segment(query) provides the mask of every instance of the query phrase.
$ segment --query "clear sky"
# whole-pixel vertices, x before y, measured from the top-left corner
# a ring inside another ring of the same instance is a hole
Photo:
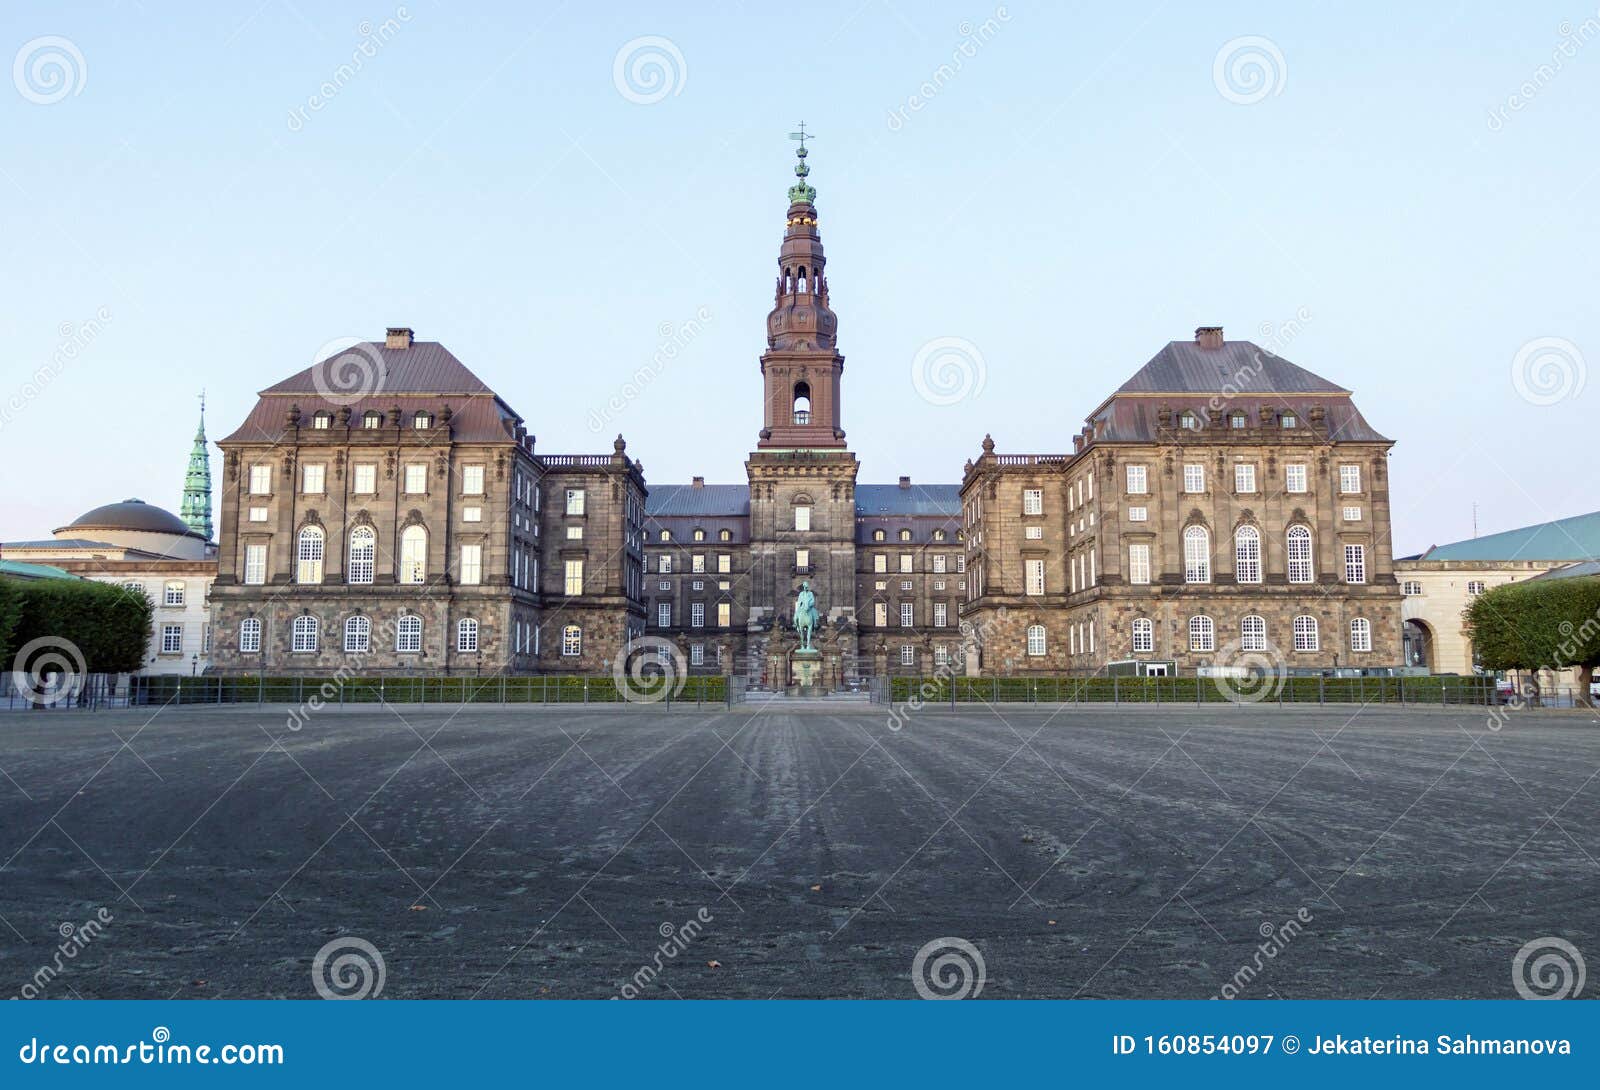
[[[235,427],[260,389],[308,365],[320,345],[402,324],[445,344],[525,416],[544,453],[603,452],[620,430],[654,482],[739,480],[760,424],[758,369],[799,119],[817,133],[810,155],[845,368],[844,423],[867,480],[956,481],[987,430],[1004,452],[1064,452],[1083,417],[1163,344],[1212,323],[1238,338],[1295,323],[1284,356],[1351,389],[1372,425],[1398,441],[1391,460],[1396,554],[1471,535],[1474,501],[1483,533],[1600,508],[1594,476],[1600,357],[1599,13],[1581,3],[1202,5],[860,2],[633,5],[271,0],[174,4],[151,0],[67,4],[9,0],[0,11],[0,61],[11,60],[11,84],[0,83],[1,454],[6,471],[0,540],[42,536],[92,506],[134,495],[177,510],[202,385],[213,439]],[[959,399],[921,396],[912,375],[919,349],[940,337],[970,341],[984,368],[957,373]],[[608,410],[626,381],[703,308],[702,328],[637,398]]]

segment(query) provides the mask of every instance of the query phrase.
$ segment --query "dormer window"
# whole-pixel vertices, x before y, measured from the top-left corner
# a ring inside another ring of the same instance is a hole
[[[362,421],[362,427],[365,429],[374,430],[380,428],[382,423],[382,414],[376,411],[368,411],[363,414]]]
[[[693,541],[700,542],[706,540],[706,535],[703,529],[696,528],[693,532]]]
[[[933,540],[937,542],[942,542],[946,540],[946,532],[942,529],[937,529],[933,531]]]
[[[792,416],[792,420],[795,425],[808,425],[811,421],[811,406],[809,384],[800,381],[794,388],[794,396]]]
[[[1246,415],[1240,412],[1237,412],[1230,415],[1230,427],[1234,429],[1242,429],[1246,428],[1248,423]]]
[[[662,542],[670,542],[672,539],[672,535],[670,530],[664,529],[660,531],[659,540]]]
[[[872,541],[884,541],[886,537],[885,531],[881,529],[873,530],[872,537]]]
[[[332,414],[326,410],[316,412],[313,417],[313,428],[319,430],[326,430],[330,428],[332,423]]]
[[[432,414],[424,410],[414,414],[413,421],[413,427],[417,430],[424,430],[433,427],[433,419]]]
[[[1199,421],[1197,415],[1191,411],[1184,411],[1180,416],[1179,420],[1181,429],[1192,430],[1198,430],[1199,426]]]
[[[899,540],[903,542],[908,542],[912,540],[912,532],[908,529],[901,529],[899,532]]]
[[[719,530],[719,541],[728,542],[732,540],[732,534],[731,530],[725,529]]]
[[[1281,415],[1280,420],[1281,427],[1285,429],[1291,429],[1297,427],[1298,422],[1297,417],[1294,413],[1286,412]]]

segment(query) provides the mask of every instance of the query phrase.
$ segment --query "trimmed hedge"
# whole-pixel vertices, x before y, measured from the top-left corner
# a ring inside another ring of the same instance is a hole
[[[890,700],[901,704],[916,697],[925,703],[950,703],[953,684],[955,702],[1142,703],[1225,703],[1258,701],[1231,698],[1220,683],[1229,679],[1185,677],[1063,677],[981,678],[939,676],[926,678],[898,677],[890,678]],[[1290,677],[1252,689],[1264,703],[1320,703],[1490,704],[1495,700],[1493,679],[1446,676],[1342,678]]]
[[[134,678],[134,701],[150,704],[241,703],[305,704],[314,698],[324,704],[372,704],[553,703],[572,704],[625,702],[613,676],[547,676],[309,677],[247,675],[243,676],[154,676]],[[672,703],[724,703],[727,699],[727,678],[720,676],[693,676],[685,678],[683,688],[671,697]]]
[[[68,644],[82,657],[87,673],[130,673],[143,667],[149,640],[154,606],[145,595],[131,593],[121,586],[85,580],[54,579],[37,581],[0,580],[0,644],[7,667],[13,654],[34,640],[47,640],[49,650],[60,650]],[[26,670],[30,663],[17,663]]]

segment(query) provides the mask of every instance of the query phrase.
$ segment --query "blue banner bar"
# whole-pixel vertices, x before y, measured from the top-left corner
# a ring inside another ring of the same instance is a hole
[[[1600,1004],[1575,1001],[1381,1001],[811,1002],[304,1002],[300,1001],[12,1003],[3,1006],[3,1082],[10,1086],[57,1084],[163,1085],[183,1081],[372,1086],[391,1078],[412,1086],[445,1080],[515,1080],[516,1085],[716,1085],[735,1080],[765,1087],[902,1086],[931,1079],[941,1086],[1061,1085],[1090,1079],[1183,1080],[1183,1086],[1256,1084],[1267,1078],[1298,1086],[1416,1085],[1418,1078],[1493,1079],[1502,1085],[1553,1078],[1560,1085],[1594,1085],[1600,1041]]]

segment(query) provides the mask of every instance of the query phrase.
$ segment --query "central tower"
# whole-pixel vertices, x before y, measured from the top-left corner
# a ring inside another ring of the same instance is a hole
[[[746,463],[750,489],[751,587],[748,641],[752,681],[759,672],[771,688],[794,683],[792,656],[798,641],[791,624],[792,606],[802,582],[810,585],[821,617],[814,644],[823,654],[821,685],[838,688],[856,674],[855,484],[858,466],[840,425],[840,397],[843,360],[836,347],[837,319],[830,306],[826,262],[819,234],[814,188],[808,184],[806,134],[802,123],[785,225],[779,256],[775,302],[767,320],[767,348],[760,359],[763,388],[763,421],[756,448]]]

